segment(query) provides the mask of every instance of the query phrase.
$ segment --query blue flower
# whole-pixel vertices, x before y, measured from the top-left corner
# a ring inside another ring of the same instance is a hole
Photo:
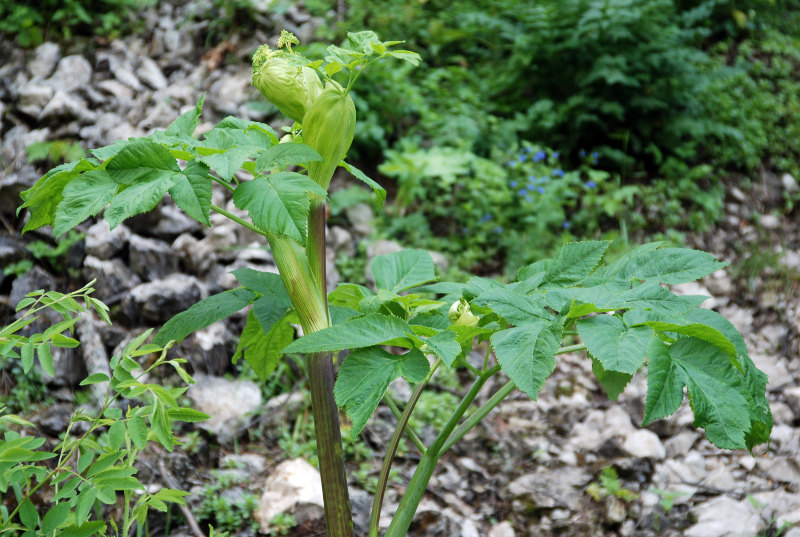
[[[526,155],[524,154],[520,154],[519,159],[519,161],[520,163],[525,162],[526,158]]]
[[[583,149],[579,151],[579,155],[581,158],[585,158],[586,157],[586,153]]]
[[[560,153],[558,152],[554,152],[552,156],[554,160],[558,160]]]
[[[528,201],[526,202],[531,203],[533,200],[532,196],[529,194],[525,196],[525,201]]]
[[[562,225],[562,226],[564,229],[568,229],[571,225],[572,224],[568,221],[564,221]]]
[[[498,226],[493,229],[493,231],[498,234],[499,234],[503,232],[503,228],[502,226]]]
[[[482,222],[488,222],[490,219],[491,221],[492,216],[490,213],[485,213],[481,219]]]
[[[536,191],[541,194],[545,193],[545,191],[544,187],[538,186],[540,187],[536,187]]]
[[[524,196],[528,193],[527,189],[523,188],[518,191],[519,196]]]
[[[565,173],[562,169],[558,168],[552,171],[552,175],[555,177],[563,177]]]
[[[515,167],[517,165],[517,161],[515,160],[511,160],[507,162],[507,166],[511,167]]]
[[[597,152],[593,152],[592,155],[593,163],[596,164],[598,163],[598,159],[599,157]]]
[[[545,159],[546,158],[546,154],[544,151],[540,150],[534,155],[533,159],[535,162],[539,162]]]
[[[526,152],[524,153],[530,154],[532,152],[532,148],[530,147],[525,147],[523,150]]]
[[[511,188],[516,188],[518,185],[517,181],[515,180],[511,180],[509,184]]]
[[[532,175],[528,177],[528,180],[530,184],[534,184],[538,183],[538,178],[536,178],[536,177]]]
[[[587,188],[592,189],[596,188],[597,184],[594,180],[590,180],[586,182],[585,181],[584,186]]]

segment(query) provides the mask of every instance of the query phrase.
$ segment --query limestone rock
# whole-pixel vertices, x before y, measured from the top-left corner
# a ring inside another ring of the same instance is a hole
[[[248,415],[260,408],[262,401],[261,389],[253,381],[241,380],[232,381],[224,378],[195,373],[193,376],[196,382],[187,392],[187,396],[193,401],[195,408],[209,415],[210,419],[198,424],[216,435],[221,442],[227,442],[233,439],[239,428],[245,426],[249,419]]]
[[[106,261],[90,255],[84,259],[83,276],[87,281],[95,279],[95,296],[103,302],[112,303],[117,301],[132,288],[141,283],[141,279],[129,269],[121,259],[117,258]]]
[[[129,262],[131,270],[146,281],[150,281],[168,276],[178,271],[178,258],[174,249],[164,241],[146,238],[133,234],[129,242]]]
[[[55,71],[52,76],[45,81],[45,83],[63,92],[69,92],[73,90],[89,84],[91,80],[93,72],[92,67],[86,59],[80,55],[71,55],[62,58],[58,63]]]
[[[751,537],[757,534],[762,525],[759,514],[753,505],[747,500],[738,501],[726,496],[721,496],[697,506],[691,510],[697,520],[696,524],[687,529],[684,534],[687,537]]]
[[[51,42],[45,42],[38,46],[34,51],[34,57],[28,63],[27,67],[34,79],[43,79],[49,77],[57,63],[61,58],[61,50],[58,44]]]
[[[294,459],[282,462],[269,476],[264,485],[264,491],[261,497],[259,506],[254,515],[260,526],[261,532],[268,534],[272,531],[270,522],[274,516],[280,513],[288,513],[293,514],[299,523],[323,516],[323,502],[321,481],[319,471],[303,459]]]

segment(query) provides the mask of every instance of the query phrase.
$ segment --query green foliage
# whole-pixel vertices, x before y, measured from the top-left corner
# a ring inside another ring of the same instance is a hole
[[[133,29],[138,21],[135,17],[136,12],[155,3],[153,0],[102,0],[98,2],[87,0],[41,0],[34,2],[19,0],[10,0],[0,4],[0,34],[6,34],[14,37],[19,45],[25,47],[37,46],[47,39],[68,39],[78,35],[99,35],[109,37],[117,36],[120,32]]]
[[[285,513],[277,513],[270,521],[270,528],[271,526],[270,535],[284,535],[288,534],[290,530],[298,524],[296,519],[293,515]]]
[[[52,141],[36,142],[26,147],[26,151],[29,163],[34,163],[44,161],[50,164],[55,164],[78,160],[86,155],[81,145],[76,142],[70,142],[66,140],[56,140]]]
[[[458,346],[453,356],[441,352],[433,340],[443,334],[468,349],[475,335],[490,341],[500,367],[522,391],[534,399],[554,368],[564,330],[576,329],[593,362],[594,370],[605,389],[614,398],[649,358],[645,424],[674,412],[683,400],[683,390],[686,386],[697,426],[704,427],[710,442],[727,449],[746,449],[768,440],[772,421],[765,397],[766,376],[753,366],[741,337],[729,322],[710,310],[697,309],[704,297],[680,297],[669,292],[661,285],[694,281],[724,266],[705,252],[661,247],[659,243],[643,245],[609,264],[596,268],[608,244],[602,242],[568,243],[550,260],[541,260],[520,270],[518,281],[505,285],[475,277],[464,285],[450,286],[447,301],[425,301],[422,313],[414,309],[418,295],[400,296],[380,287],[377,292],[345,285],[331,295],[331,303],[346,304],[363,313],[343,323],[297,340],[286,351],[313,352],[341,350],[349,340],[351,349],[360,348],[345,360],[336,383],[337,402],[348,409],[356,434],[382,398],[390,381],[402,373],[404,361],[412,359],[419,350],[451,363],[465,364],[466,351]],[[472,311],[481,315],[474,326],[452,324],[460,317],[448,318],[449,301],[460,296],[469,301]],[[392,264],[400,272],[410,270],[407,261],[419,254],[409,251],[380,258],[372,265],[384,271]],[[410,349],[406,355],[393,356],[375,346],[383,343]]]
[[[194,422],[208,419],[204,413],[178,405],[177,400],[187,388],[167,389],[157,384],[141,382],[144,377],[163,365],[171,365],[188,385],[194,381],[181,366],[182,360],[166,359],[167,348],[145,343],[151,332],[147,331],[128,344],[122,352],[111,360],[111,377],[103,373],[95,373],[81,382],[82,387],[106,382],[108,387],[104,400],[96,412],[82,408],[72,415],[65,434],[52,451],[40,450],[47,439],[18,432],[17,428],[34,429],[34,425],[13,414],[0,415],[0,422],[6,430],[0,444],[0,492],[13,494],[16,504],[0,507],[0,531],[36,535],[65,534],[89,537],[93,535],[129,535],[134,523],[145,524],[149,510],[166,511],[168,502],[183,505],[186,492],[165,488],[150,493],[139,480],[135,463],[140,453],[155,439],[170,452],[177,441],[173,431],[174,421]],[[79,342],[63,333],[73,327],[80,313],[93,309],[108,322],[107,306],[90,295],[93,290],[91,284],[67,294],[38,291],[29,294],[17,307],[22,314],[18,320],[0,331],[0,353],[5,358],[18,358],[26,373],[32,369],[35,353],[43,370],[53,374],[50,346],[75,347]],[[64,320],[40,333],[20,337],[19,330],[34,321],[43,308],[49,308],[62,316]],[[104,516],[104,505],[116,505],[121,498],[121,519]],[[55,493],[42,505],[33,504],[41,501],[37,491],[47,486]],[[158,357],[148,366],[142,366],[135,358],[154,354]],[[84,422],[85,432],[78,434],[74,432],[79,422]],[[122,398],[132,403],[125,408],[118,405]]]
[[[205,525],[212,525],[222,531],[233,532],[240,532],[248,529],[252,531],[258,531],[258,524],[252,517],[253,511],[258,508],[259,496],[245,489],[236,486],[243,483],[243,481],[217,470],[215,480],[204,487],[199,495],[199,505],[193,509],[193,513],[197,519]]]
[[[608,496],[616,497],[626,502],[631,502],[638,498],[638,494],[623,487],[616,470],[613,466],[609,466],[602,469],[598,482],[592,482],[586,489],[586,493],[596,501],[599,501]]]

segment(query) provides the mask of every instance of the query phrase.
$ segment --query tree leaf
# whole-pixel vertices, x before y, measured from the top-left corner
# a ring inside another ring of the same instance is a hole
[[[55,375],[54,367],[53,358],[49,342],[44,342],[37,347],[37,355],[41,366],[43,370],[51,376]]]
[[[745,434],[751,429],[747,398],[741,393],[746,390],[741,373],[731,365],[729,358],[723,351],[708,342],[691,337],[682,337],[670,346],[658,339],[653,339],[648,376],[648,393],[645,412],[645,424],[670,414],[676,410],[683,398],[683,386],[687,387],[692,408],[695,415],[695,426],[705,428],[708,440],[722,449],[742,449],[746,447]]]
[[[109,206],[105,213],[105,218],[112,230],[126,219],[136,215],[150,211],[161,201],[166,193],[176,182],[176,175],[155,175],[150,178],[121,190],[118,194],[113,197]]]
[[[443,330],[430,337],[426,341],[427,345],[432,349],[434,353],[446,363],[448,367],[452,367],[452,365],[462,351],[461,345],[458,343],[456,333],[450,330]]]
[[[592,356],[600,362],[604,370],[633,375],[639,369],[646,359],[648,346],[654,335],[653,330],[647,326],[628,327],[617,317],[609,315],[598,315],[593,317],[577,320],[577,326],[578,334]]]
[[[480,294],[473,300],[472,304],[487,307],[514,325],[521,325],[531,323],[536,323],[542,320],[550,320],[551,316],[545,308],[545,301],[543,295],[529,296],[520,294],[515,292],[507,286],[498,286]]]
[[[356,349],[385,343],[392,340],[402,338],[412,331],[411,327],[404,321],[396,317],[377,314],[371,314],[360,317],[350,319],[338,325],[305,335],[288,346],[283,352],[302,353],[336,351],[346,349]]]
[[[66,501],[55,505],[51,508],[48,511],[43,517],[40,531],[44,535],[51,534],[61,527],[65,523],[70,512],[70,505]]]
[[[147,444],[148,432],[145,419],[138,415],[134,415],[128,421],[128,432],[137,449],[142,450],[146,448]]]
[[[609,241],[587,241],[568,243],[560,248],[550,264],[544,277],[543,287],[568,287],[580,284],[597,266],[609,245]]]
[[[675,284],[693,281],[706,276],[728,265],[716,260],[713,255],[702,251],[682,248],[662,248],[648,253],[648,255],[638,255],[629,260],[614,273],[616,277],[622,279],[630,279],[651,280],[667,284]]]
[[[86,171],[64,186],[62,201],[57,206],[53,231],[56,236],[61,236],[85,220],[100,213],[119,190],[119,185],[113,181],[106,171],[101,169]]]
[[[79,494],[76,504],[76,523],[81,524],[86,521],[90,510],[97,496],[98,492],[97,488],[90,484],[90,486]]]
[[[179,342],[191,333],[211,325],[215,322],[226,318],[233,313],[240,310],[253,301],[256,295],[247,289],[239,288],[213,295],[195,304],[185,311],[178,314],[165,323],[154,338],[154,344],[162,346],[171,340]]]
[[[492,347],[502,368],[515,384],[532,399],[536,400],[538,393],[553,370],[555,365],[555,354],[558,350],[561,337],[561,327],[560,322],[547,322],[543,320],[539,320],[524,325],[496,332],[491,337]]]
[[[160,402],[156,401],[154,405],[153,412],[150,419],[152,428],[155,433],[159,441],[167,451],[171,452],[173,450],[174,442],[170,421],[167,416],[165,408]]]
[[[260,152],[255,161],[256,173],[259,173],[277,168],[284,170],[290,166],[303,164],[313,161],[321,161],[322,157],[312,148],[306,144],[298,143],[282,143],[271,146],[267,149]]]
[[[433,259],[426,250],[407,249],[375,257],[370,264],[370,269],[376,281],[376,287],[389,290],[395,293],[432,281],[436,279]]]
[[[112,180],[121,185],[128,186],[143,182],[149,182],[168,179],[181,171],[170,151],[161,145],[148,139],[144,138],[126,144],[108,163],[105,169]]]
[[[274,273],[258,271],[247,267],[233,271],[239,282],[250,290],[263,295],[256,299],[253,305],[254,312],[264,332],[269,332],[273,325],[283,318],[287,310],[292,304],[291,300],[279,275]]]
[[[592,359],[592,370],[610,400],[616,400],[634,376],[630,374],[621,373],[614,371],[606,371],[597,359]]]
[[[187,164],[182,173],[175,176],[175,183],[168,191],[175,202],[187,215],[205,225],[210,226],[209,217],[212,193],[212,182],[208,166],[198,160],[192,160]]]
[[[265,333],[252,309],[248,314],[245,327],[239,341],[233,358],[235,362],[242,355],[261,381],[266,381],[275,369],[283,355],[284,348],[291,342],[294,336],[294,331],[289,321],[292,315],[287,315],[280,321],[276,323]]]
[[[334,394],[337,404],[345,409],[352,421],[351,438],[357,437],[383,397],[389,385],[394,379],[403,376],[412,382],[419,382],[425,378],[429,371],[429,362],[420,351],[413,349],[407,353],[399,356],[391,354],[379,347],[372,346],[351,352],[345,359],[340,368],[334,389]]]
[[[79,161],[58,166],[51,170],[36,182],[31,188],[20,193],[20,197],[25,201],[19,209],[27,208],[30,212],[30,218],[23,228],[23,232],[36,229],[46,225],[53,224],[57,211],[58,206],[62,201],[64,188],[81,173],[96,168],[97,164],[90,159],[82,159]]]
[[[186,407],[177,407],[175,408],[169,408],[167,411],[168,418],[173,421],[192,422],[201,422],[210,419],[210,416],[200,411]]]
[[[89,537],[96,534],[104,534],[107,527],[106,523],[102,521],[87,521],[79,525],[72,525],[65,527],[58,532],[59,537]]]
[[[39,516],[36,508],[28,498],[25,498],[20,505],[19,514],[20,520],[25,527],[31,530],[35,529],[39,523]]]
[[[83,386],[105,382],[110,380],[107,374],[101,373],[95,373],[86,378],[78,384],[81,386]]]
[[[310,204],[310,195],[314,194],[325,197],[328,192],[308,177],[292,172],[280,172],[267,176],[260,176],[239,186],[233,194],[234,203],[239,209],[247,210],[253,223],[261,230],[275,234],[287,236],[304,245],[306,239],[308,215]]]
[[[386,198],[386,190],[356,167],[344,161],[343,160],[339,165],[343,167],[357,179],[368,185],[374,191],[378,205],[378,210],[380,211]]]

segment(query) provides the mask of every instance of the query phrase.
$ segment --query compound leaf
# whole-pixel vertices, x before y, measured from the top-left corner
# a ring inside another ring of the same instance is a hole
[[[667,284],[675,284],[693,281],[706,276],[719,269],[724,268],[728,264],[716,260],[713,255],[702,251],[683,248],[663,248],[648,252],[648,255],[638,255],[631,258],[626,263],[615,270],[615,277],[622,279],[628,279],[651,280]]]
[[[307,353],[316,352],[337,351],[345,349],[354,349],[386,343],[392,340],[402,338],[412,331],[411,327],[404,321],[397,317],[378,314],[371,314],[360,317],[352,318],[338,325],[326,328],[317,332],[307,334],[295,341],[283,351],[288,352]]]
[[[356,438],[383,397],[390,383],[401,375],[412,382],[421,382],[429,372],[429,364],[427,359],[420,351],[413,349],[403,355],[393,355],[378,347],[373,346],[354,351],[346,357],[340,369],[334,389],[335,400],[339,406],[345,408],[352,421],[351,436]]]
[[[607,315],[598,315],[593,317],[578,320],[577,325],[578,334],[592,356],[600,362],[604,370],[632,375],[639,369],[646,359],[648,345],[654,336],[653,330],[648,326],[627,327],[618,317]]]
[[[386,190],[360,170],[354,166],[344,161],[343,160],[339,165],[343,167],[357,179],[368,185],[373,191],[376,197],[378,205],[379,212],[386,198]]]
[[[314,181],[305,176],[292,172],[279,172],[268,176],[260,176],[239,186],[233,194],[234,203],[239,209],[247,210],[253,223],[263,231],[287,236],[305,245],[310,198],[311,194],[326,196],[326,191]]]
[[[544,279],[543,287],[568,287],[580,284],[596,267],[609,245],[609,241],[587,241],[569,243],[561,247],[557,252],[552,261],[548,266]]]
[[[56,210],[53,232],[57,236],[64,234],[88,218],[96,215],[101,212],[118,191],[119,185],[113,181],[106,171],[102,169],[95,169],[83,173],[67,184],[63,190],[63,198]]]
[[[555,367],[555,354],[558,350],[561,337],[561,326],[559,322],[549,322],[540,320],[528,324],[496,332],[491,337],[492,346],[498,361],[502,368],[514,383],[532,399],[536,400],[538,393]]]
[[[290,166],[303,164],[313,161],[321,161],[322,158],[314,149],[307,145],[299,143],[282,143],[271,146],[267,149],[260,152],[255,161],[256,171],[258,173],[276,168],[285,169]]]
[[[174,175],[175,183],[168,191],[175,202],[187,215],[205,225],[210,226],[209,217],[212,193],[212,180],[209,174],[209,167],[198,160],[192,160],[187,164],[182,173]]]
[[[433,260],[427,251],[414,249],[407,249],[375,257],[370,264],[370,269],[376,281],[376,287],[389,290],[394,293],[398,293],[404,290],[435,280],[435,268]]]

